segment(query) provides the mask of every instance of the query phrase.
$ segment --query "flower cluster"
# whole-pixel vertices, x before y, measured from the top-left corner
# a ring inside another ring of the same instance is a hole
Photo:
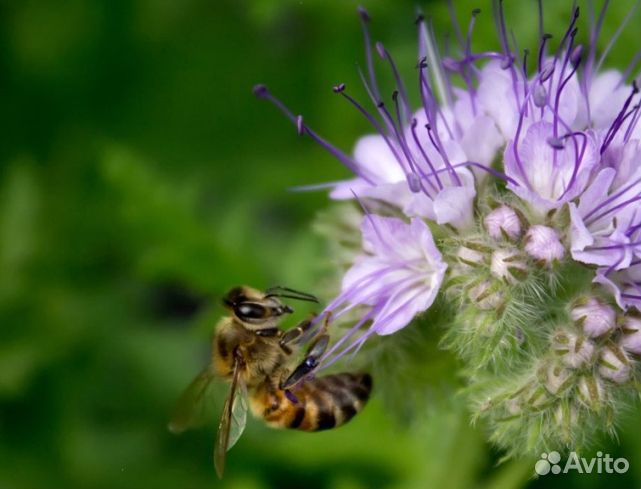
[[[599,58],[595,49],[606,8],[594,16],[586,45],[577,43],[579,8],[574,8],[567,28],[553,48],[551,36],[542,32],[536,54],[518,50],[508,32],[500,2],[495,2],[494,11],[501,50],[472,52],[471,37],[479,10],[473,10],[466,35],[460,35],[457,56],[441,56],[432,30],[422,16],[417,19],[418,47],[415,85],[421,102],[417,111],[411,108],[406,87],[393,59],[382,43],[371,44],[366,10],[359,9],[366,42],[366,68],[360,74],[373,110],[357,100],[342,83],[332,89],[365,117],[375,132],[357,141],[352,157],[330,144],[261,85],[254,88],[257,96],[270,100],[290,118],[300,134],[310,136],[354,173],[355,178],[331,185],[331,199],[357,199],[364,210],[361,228],[362,247],[343,277],[341,292],[326,308],[337,319],[350,310],[361,311],[360,319],[335,343],[323,360],[327,366],[349,351],[356,351],[372,334],[387,335],[414,323],[440,296],[455,316],[443,334],[442,344],[465,360],[473,415],[488,421],[494,441],[515,453],[586,443],[584,424],[608,430],[620,404],[617,400],[635,390],[641,347],[641,104],[636,81],[629,81],[634,62],[624,72],[600,70],[615,38]],[[389,97],[385,96],[375,75],[374,55],[388,65],[397,84]]]

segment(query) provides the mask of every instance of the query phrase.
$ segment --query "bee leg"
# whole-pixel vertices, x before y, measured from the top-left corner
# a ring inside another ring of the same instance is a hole
[[[329,335],[325,334],[322,334],[317,337],[311,345],[304,360],[298,365],[284,382],[281,381],[280,388],[286,390],[290,388],[310,374],[317,366],[320,358],[326,350],[330,339]]]
[[[288,355],[292,353],[292,348],[289,346],[293,343],[296,342],[311,328],[312,324],[313,316],[311,318],[303,320],[303,321],[293,328],[285,332],[279,341],[279,345],[284,352]]]
[[[332,314],[331,312],[327,312],[324,316],[322,326],[314,330],[310,328],[311,324],[304,330],[302,335],[296,340],[297,344],[305,344],[310,342],[314,343],[320,336],[325,335],[328,329]]]

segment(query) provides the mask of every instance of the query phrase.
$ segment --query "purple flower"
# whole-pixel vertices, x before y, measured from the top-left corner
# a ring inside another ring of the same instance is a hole
[[[326,311],[331,311],[333,318],[337,318],[346,312],[358,306],[367,306],[369,311],[352,331],[352,335],[370,318],[372,323],[363,335],[348,345],[345,350],[349,350],[358,346],[373,333],[384,335],[393,333],[404,327],[418,314],[426,310],[432,305],[441,286],[447,267],[427,225],[420,219],[414,217],[409,224],[399,219],[366,214],[361,225],[363,240],[363,254],[357,257],[352,266],[344,276],[340,295],[326,307]],[[351,335],[346,335],[333,348],[338,348]]]
[[[365,204],[376,203],[392,218],[367,214],[361,226],[363,250],[344,277],[341,294],[327,307],[336,317],[360,307],[363,316],[331,351],[357,349],[370,334],[393,334],[432,304],[442,284],[446,261],[454,265],[451,276],[460,282],[475,269],[484,273],[459,294],[483,310],[509,306],[509,292],[497,290],[498,284],[527,280],[531,257],[545,264],[571,258],[593,267],[594,281],[613,294],[620,308],[641,307],[641,126],[641,104],[636,84],[627,82],[634,64],[625,72],[599,70],[611,45],[597,58],[595,47],[605,8],[590,28],[588,45],[577,44],[579,9],[574,7],[568,27],[551,48],[550,36],[541,33],[538,49],[531,53],[518,51],[505,23],[500,1],[495,4],[500,50],[472,52],[471,39],[478,11],[473,11],[467,30],[456,28],[458,44],[442,57],[433,33],[421,16],[417,19],[418,49],[413,85],[418,107],[410,106],[408,90],[390,53],[381,42],[371,42],[368,13],[359,8],[365,40],[365,63],[360,75],[368,102],[364,102],[341,82],[332,91],[366,119],[372,132],[358,140],[351,155],[330,144],[260,84],[254,93],[277,106],[303,134],[322,146],[354,174],[352,179],[313,187],[329,188],[332,200],[357,199]],[[389,70],[395,86],[386,92],[376,76],[375,54]],[[586,335],[594,337],[611,326],[610,316],[586,323]],[[435,243],[426,221],[430,222],[444,239]],[[369,321],[371,325],[355,340],[354,335]],[[509,192],[494,191],[498,180]],[[564,221],[569,209],[571,226]]]
[[[515,180],[507,185],[516,194],[531,205],[533,209],[542,215],[551,209],[558,208],[580,195],[588,182],[592,170],[598,162],[597,148],[591,135],[580,133],[582,137],[574,136],[569,141],[556,143],[557,137],[552,123],[541,121],[531,125],[522,139],[513,141],[507,145],[504,156],[504,162],[507,175]]]
[[[417,173],[405,173],[403,163],[396,159],[402,151],[399,146],[379,135],[368,135],[358,140],[354,152],[354,159],[359,175],[354,179],[337,183],[329,196],[336,199],[352,199],[355,195],[362,198],[370,198],[389,203],[399,208],[409,217],[421,217],[433,220],[439,224],[451,224],[462,229],[472,224],[472,206],[475,195],[474,179],[472,174],[466,167],[454,170],[459,183],[443,172],[446,165],[439,153],[432,148],[424,149],[408,143],[405,152],[418,162],[415,168],[420,172],[431,171],[423,167],[425,161],[420,159],[421,149],[437,170],[433,174],[421,180]],[[465,155],[459,145],[451,140],[444,143],[451,164],[460,164],[466,161]],[[436,178],[440,171],[442,175]]]
[[[584,193],[580,196],[578,204],[570,203],[572,253],[573,259],[586,263],[620,269],[629,267],[634,255],[641,251],[641,244],[639,240],[641,225],[641,167],[639,163],[641,156],[641,149],[635,139],[623,144],[610,146],[602,155],[602,168],[594,178]]]
[[[602,267],[598,269],[594,281],[603,285],[610,291],[621,309],[626,310],[633,307],[641,312],[641,259],[635,259],[628,268],[618,271],[611,268]]]

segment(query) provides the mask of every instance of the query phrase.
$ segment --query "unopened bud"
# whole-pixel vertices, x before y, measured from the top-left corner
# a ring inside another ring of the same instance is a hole
[[[578,368],[584,366],[592,360],[595,349],[594,344],[588,339],[583,336],[579,336],[568,332],[560,332],[554,335],[552,347],[560,356],[563,363],[570,368]]]
[[[598,377],[590,376],[583,376],[578,383],[578,389],[579,397],[583,403],[593,410],[599,411],[603,402],[605,393],[602,381]]]
[[[565,250],[560,240],[557,232],[553,229],[549,227],[541,225],[533,225],[528,230],[525,237],[525,251],[534,258],[548,264],[556,260],[561,260],[565,254]]]
[[[492,238],[496,239],[509,238],[507,239],[515,240],[520,237],[522,230],[520,219],[514,210],[507,206],[501,204],[501,206],[493,210],[485,217],[484,222],[485,229]]]
[[[641,318],[627,315],[622,326],[622,335],[619,341],[620,346],[628,352],[641,355]]]
[[[551,394],[555,395],[565,390],[571,383],[572,375],[571,371],[559,364],[551,363],[545,371],[545,377],[544,386]]]
[[[527,276],[527,266],[525,262],[520,259],[518,250],[513,250],[499,249],[492,253],[490,270],[492,275],[509,283],[513,284],[526,278]]]
[[[482,310],[490,310],[498,308],[502,302],[502,298],[496,283],[488,280],[485,280],[468,291],[468,296],[471,301],[475,302],[478,308]]]
[[[588,337],[593,338],[601,336],[614,329],[616,325],[616,314],[613,308],[595,298],[589,298],[586,302],[576,306],[571,309],[570,314],[571,318],[580,326]]]
[[[485,255],[481,252],[467,247],[462,245],[457,251],[456,257],[458,261],[462,264],[464,268],[474,268],[479,266],[483,264]]]
[[[624,383],[630,378],[630,366],[629,361],[626,357],[624,352],[616,346],[612,345],[607,345],[601,352],[598,371],[601,376],[614,382],[619,384]]]

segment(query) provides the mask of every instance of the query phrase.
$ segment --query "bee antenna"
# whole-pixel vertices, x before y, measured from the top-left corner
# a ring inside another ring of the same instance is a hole
[[[272,297],[279,297],[311,302],[319,303],[319,300],[314,296],[310,294],[298,291],[287,287],[279,286],[274,286],[266,290],[265,298]]]
[[[314,297],[300,296],[288,294],[279,294],[273,293],[271,294],[265,295],[265,298],[275,297],[280,298],[286,298],[310,302],[319,303],[318,299]]]

